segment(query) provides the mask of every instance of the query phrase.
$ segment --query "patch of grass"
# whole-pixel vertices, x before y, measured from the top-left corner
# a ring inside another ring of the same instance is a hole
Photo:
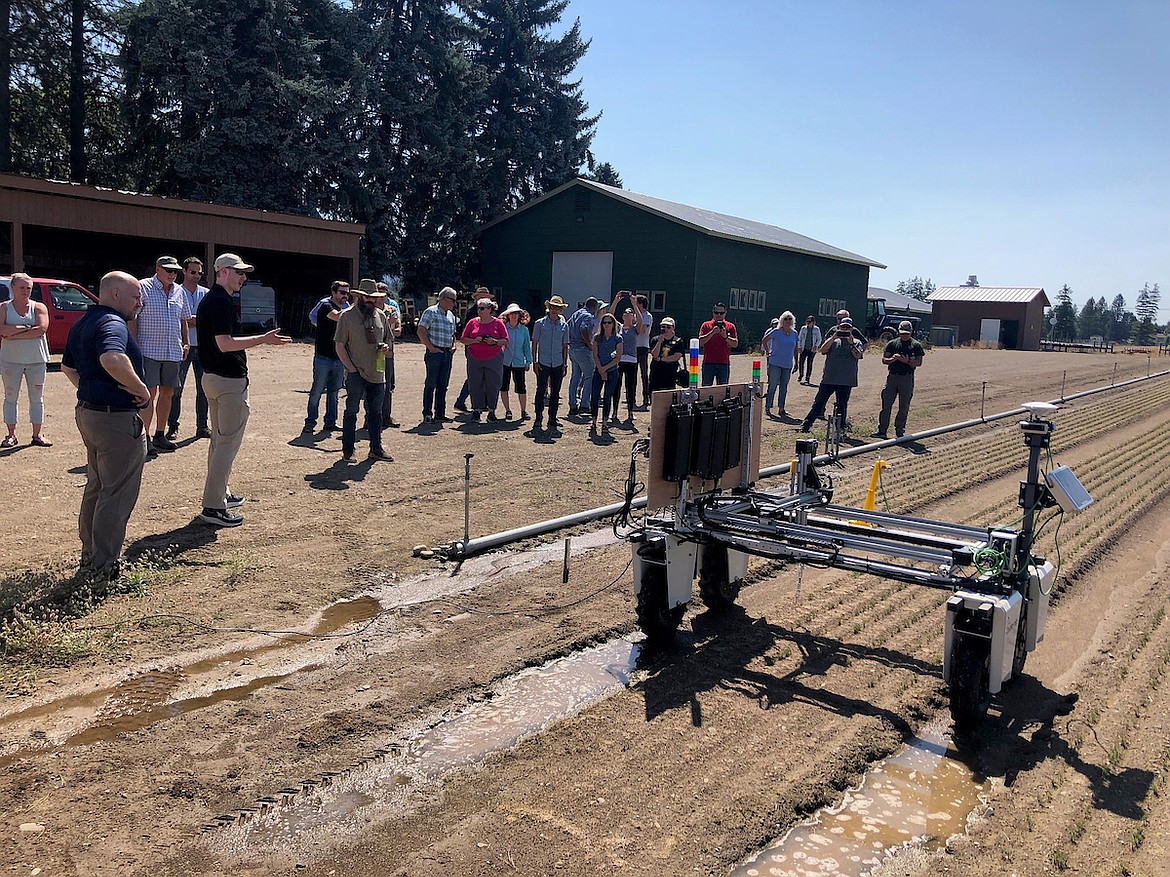
[[[154,585],[172,579],[176,562],[174,552],[149,550],[121,563],[115,577],[95,576],[88,572],[68,569],[63,563],[54,563],[38,570],[25,570],[0,582],[0,659],[22,668],[67,666],[104,648],[112,648],[116,634],[111,630],[94,632],[75,630],[72,621],[99,606],[112,596],[120,594],[143,595]]]
[[[254,556],[246,553],[238,552],[220,562],[219,566],[225,570],[227,574],[225,584],[228,589],[233,589],[245,583],[254,576],[256,572],[263,568],[263,564]]]
[[[1053,850],[1050,855],[1050,861],[1056,870],[1062,872],[1068,869],[1068,855],[1062,850]]]

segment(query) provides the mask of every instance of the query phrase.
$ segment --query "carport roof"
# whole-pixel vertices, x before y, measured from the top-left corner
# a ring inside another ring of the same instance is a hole
[[[868,258],[776,226],[665,200],[583,179],[575,179],[523,205],[516,210],[485,224],[482,228],[487,229],[508,219],[574,186],[586,188],[712,236],[878,268],[888,267]]]
[[[1010,303],[1030,303],[1038,297],[1042,297],[1044,306],[1051,305],[1043,288],[1009,288],[966,286],[955,286],[953,287],[937,287],[928,298],[929,301],[960,301]]]

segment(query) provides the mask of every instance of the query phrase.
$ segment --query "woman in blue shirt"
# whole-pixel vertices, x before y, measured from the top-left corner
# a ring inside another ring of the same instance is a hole
[[[523,312],[518,303],[511,303],[500,316],[505,322],[508,333],[508,344],[503,355],[503,370],[500,394],[505,410],[505,420],[513,420],[513,414],[510,404],[509,385],[513,382],[520,407],[520,421],[528,420],[526,384],[526,372],[532,365],[531,338],[528,327],[521,320]]]
[[[795,317],[791,311],[785,311],[780,318],[778,327],[768,332],[762,345],[767,356],[768,387],[765,412],[772,417],[772,408],[778,397],[778,407],[777,416],[784,418],[787,390],[794,364],[798,338],[798,334],[794,327]]]
[[[593,348],[594,372],[592,380],[591,407],[591,432],[595,433],[597,429],[598,408],[604,384],[604,405],[602,421],[602,432],[608,432],[611,409],[616,412],[616,394],[618,385],[619,365],[623,350],[622,338],[617,329],[617,322],[613,314],[605,314],[601,320],[598,333],[594,338]]]

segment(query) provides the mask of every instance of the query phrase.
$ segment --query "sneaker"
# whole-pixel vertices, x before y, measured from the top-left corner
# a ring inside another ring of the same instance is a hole
[[[151,441],[148,440],[146,446],[146,460],[156,459],[159,453]]]
[[[802,423],[799,427],[797,431],[801,433],[808,433],[811,431],[810,424],[806,423]]]
[[[152,441],[153,446],[157,451],[169,453],[177,450],[177,445],[172,441],[168,439],[161,433],[156,433]]]
[[[367,456],[367,459],[388,462],[393,462],[393,457],[383,451],[370,451]]]
[[[340,427],[336,424],[325,424],[322,429],[326,432],[334,432],[339,431]]]
[[[511,411],[507,410],[505,416],[505,420],[510,422],[513,418],[513,415]],[[488,417],[491,419],[495,417],[494,413]]]
[[[168,441],[174,442],[178,437],[178,427],[174,426],[168,430],[165,437]]]
[[[874,431],[876,432],[871,433],[869,437],[872,438],[886,440],[888,439],[888,434],[878,431]]]
[[[433,422],[438,423],[449,423],[453,422],[452,418],[445,416],[438,416],[433,418]]]
[[[355,454],[352,450],[348,452],[343,452],[343,455],[341,459],[342,462],[348,464],[357,464],[357,459]]]
[[[519,418],[520,421],[526,421],[529,419],[529,415],[527,411],[522,411]]]
[[[396,421],[392,417],[385,422],[384,426],[387,428],[397,429],[401,426],[400,422]]]
[[[301,431],[301,435],[312,435],[315,431],[315,426],[306,424]]]
[[[435,422],[434,418],[430,415],[424,415],[421,421],[425,424],[429,424]]]
[[[542,416],[538,415],[534,420],[532,429],[535,432],[543,431]]]
[[[210,439],[212,435],[210,429],[203,427],[198,429],[195,435],[195,439]]]
[[[199,516],[201,520],[214,526],[223,527],[233,527],[241,525],[244,520],[243,516],[223,509],[204,508]]]
[[[499,418],[494,412],[488,412],[486,418],[487,422],[499,422]],[[510,413],[507,415],[508,419],[512,419]]]
[[[228,510],[242,506],[245,502],[245,497],[229,493],[225,498],[225,506]]]
[[[464,404],[457,402],[453,405],[454,409],[462,413],[469,413],[470,409]]]
[[[577,417],[579,414],[579,409],[575,407],[570,407],[567,416],[570,417]]]
[[[550,432],[559,432],[560,428],[560,421],[554,417],[549,419],[548,428]]]

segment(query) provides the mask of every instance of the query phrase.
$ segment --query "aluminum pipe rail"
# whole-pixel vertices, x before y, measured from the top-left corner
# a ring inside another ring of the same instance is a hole
[[[623,502],[603,506],[481,537],[451,544],[445,547],[444,554],[453,559],[475,556],[489,550],[514,542],[542,535],[615,515],[623,509]],[[1021,407],[980,418],[967,420],[894,439],[877,442],[842,451],[838,458],[847,458],[898,445],[1026,414],[1026,410]],[[1170,375],[1170,369],[1146,376],[1088,390],[1051,400],[1051,404],[1057,404],[1135,385],[1143,382]],[[786,464],[761,469],[759,475],[761,479],[789,473],[790,466]],[[647,501],[645,495],[632,500],[631,509],[644,509]],[[813,462],[822,463],[830,461],[828,455],[820,455]]]

